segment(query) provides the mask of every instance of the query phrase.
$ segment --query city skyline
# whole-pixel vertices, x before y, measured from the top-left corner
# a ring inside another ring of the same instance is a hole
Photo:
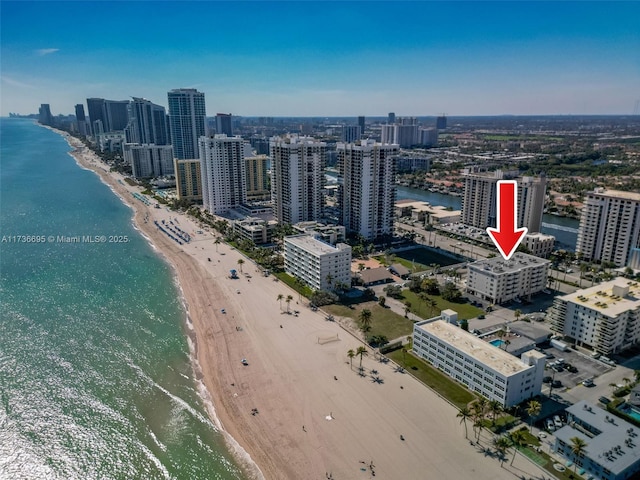
[[[124,100],[139,95],[167,108],[167,91],[178,88],[195,88],[206,94],[207,110],[243,116],[382,116],[391,111],[401,116],[456,115],[633,114],[640,96],[640,39],[635,20],[640,14],[638,2],[531,3],[403,2],[288,3],[278,2],[152,2],[92,2],[42,2],[34,9],[31,2],[2,2],[1,95],[0,114],[36,112],[40,103],[50,103],[53,115],[71,113],[78,102],[94,97]]]

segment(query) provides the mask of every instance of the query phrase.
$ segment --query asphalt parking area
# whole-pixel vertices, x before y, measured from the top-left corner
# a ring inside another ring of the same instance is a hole
[[[590,378],[594,379],[594,384],[598,383],[597,377],[613,369],[612,367],[594,359],[572,350],[562,351],[552,347],[543,349],[545,353],[552,354],[555,358],[547,359],[547,366],[560,359],[564,359],[564,362],[573,366],[578,369],[576,373],[572,373],[565,368],[561,372],[557,372],[550,368],[546,368],[545,376],[550,376],[555,380],[562,382],[562,387],[553,387],[556,388],[571,388],[579,384],[584,380]]]

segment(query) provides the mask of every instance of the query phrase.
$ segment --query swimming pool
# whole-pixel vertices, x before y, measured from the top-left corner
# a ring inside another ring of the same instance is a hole
[[[625,403],[618,407],[617,406],[618,410],[628,415],[636,420],[640,422],[640,409],[629,404]]]
[[[505,343],[503,340],[499,339],[495,339],[489,342],[489,343],[493,345],[493,346],[500,347]]]

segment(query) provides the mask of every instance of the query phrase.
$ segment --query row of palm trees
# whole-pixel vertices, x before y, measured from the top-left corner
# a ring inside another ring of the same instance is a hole
[[[368,355],[368,352],[365,346],[360,346],[354,351],[353,349],[349,349],[347,353],[347,355],[350,360],[350,365],[352,369],[352,366],[353,358],[357,356],[360,356],[360,362],[359,366],[361,369],[362,365],[362,361],[363,357]]]
[[[291,312],[290,311],[290,303],[293,299],[293,295],[287,295],[286,297],[282,294],[278,294],[277,299],[280,303],[280,308],[282,311],[282,301],[284,298],[287,305],[287,313]]]

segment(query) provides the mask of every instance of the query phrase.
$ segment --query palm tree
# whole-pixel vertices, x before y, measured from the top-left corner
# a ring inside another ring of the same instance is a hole
[[[622,379],[625,385],[626,388],[631,382],[631,380],[630,379],[625,377],[625,378]]]
[[[493,400],[488,403],[488,408],[492,415],[492,422],[494,426],[495,424],[497,415],[499,415],[503,410],[502,405],[499,401],[495,400]]]
[[[356,353],[353,349],[349,349],[347,353],[347,357],[348,356],[350,360],[351,367],[352,369],[352,363],[353,359],[356,355]]]
[[[333,277],[330,273],[324,278],[326,278],[328,285],[329,283],[329,288],[331,288],[331,285],[334,278]]]
[[[366,347],[362,346],[360,346],[357,348],[356,355],[360,355],[360,365],[358,366],[362,367],[362,362],[363,356],[369,355],[367,350]]]
[[[293,299],[294,298],[290,295],[287,295],[285,302],[287,303],[287,311],[289,314],[290,308],[289,310],[290,303]]]
[[[534,418],[538,416],[540,413],[542,409],[542,407],[541,403],[535,400],[531,400],[528,404],[526,409],[526,413],[529,415],[530,419],[530,433],[532,430],[532,426]]]
[[[363,309],[360,313],[359,316],[360,326],[361,330],[365,333],[371,330],[371,317],[372,316],[371,311],[367,309]]]
[[[511,461],[510,465],[512,465],[515,459],[515,455],[518,448],[524,446],[526,443],[526,438],[522,430],[516,430],[510,434],[511,440],[514,445],[514,454]]]
[[[522,314],[522,311],[520,309],[516,309],[514,313],[514,314],[516,321],[519,319]]]
[[[277,301],[281,302],[280,303],[280,307],[282,311],[282,306],[281,304],[284,297],[284,295],[282,294],[278,294],[277,299]]]
[[[635,370],[634,373],[634,378],[636,382],[640,382],[640,370]]]
[[[405,313],[405,317],[407,317],[409,312],[410,312],[411,308],[412,305],[410,301],[406,301],[404,305],[405,305],[404,309]],[[640,370],[638,371],[639,373],[640,371]]]
[[[218,246],[221,242],[221,241],[220,237],[216,237],[215,241],[214,242],[214,243],[216,247],[216,252],[218,252]]]
[[[238,259],[237,263],[239,267],[241,274],[242,272],[242,265],[246,262],[242,259]]]
[[[508,438],[501,436],[494,438],[493,442],[497,452],[499,453],[500,463],[501,469],[504,462],[505,453],[511,444]]]
[[[460,423],[463,423],[465,428],[465,439],[468,439],[468,435],[467,426],[466,422],[467,418],[471,418],[472,414],[470,410],[467,406],[463,406],[460,410],[456,416],[458,417],[456,418],[461,418]]]
[[[578,437],[573,437],[569,439],[571,443],[571,451],[574,455],[576,457],[574,463],[574,475],[577,470],[577,459],[583,456],[587,446],[587,443],[582,439]]]
[[[508,347],[511,343],[509,339],[505,340],[503,345],[504,345],[503,349],[506,351]]]
[[[434,310],[435,310],[437,306],[437,302],[432,298],[427,298],[426,303],[426,304],[429,308],[429,310],[432,314]]]

